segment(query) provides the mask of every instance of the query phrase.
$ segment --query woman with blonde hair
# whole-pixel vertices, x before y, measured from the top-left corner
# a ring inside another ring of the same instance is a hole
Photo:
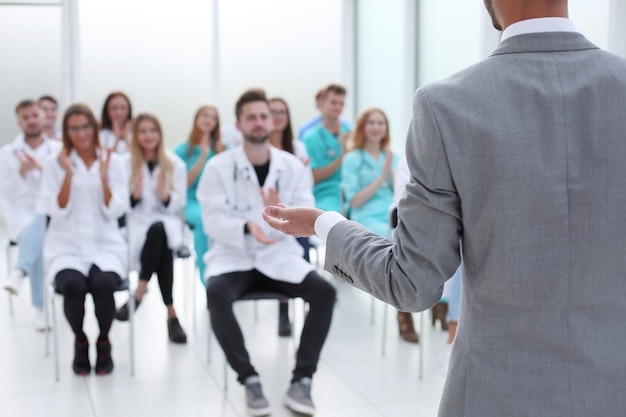
[[[132,131],[133,138],[127,162],[130,167],[129,187],[131,191],[130,202],[131,209],[128,214],[128,220],[130,251],[130,261],[139,265],[139,281],[135,294],[135,306],[139,306],[146,292],[147,286],[153,274],[156,273],[163,301],[167,309],[167,324],[169,339],[175,343],[186,343],[186,335],[177,318],[172,295],[174,273],[173,266],[173,253],[182,243],[182,226],[179,212],[186,204],[186,169],[183,161],[171,152],[166,151],[163,141],[161,125],[156,117],[149,113],[140,113],[136,118]],[[116,311],[116,319],[123,321],[128,320],[128,302]]]
[[[188,141],[175,148],[175,153],[186,163],[187,173],[187,203],[185,209],[185,220],[193,230],[194,238],[194,245],[201,281],[205,286],[204,275],[205,267],[203,256],[208,250],[208,238],[203,229],[200,205],[196,197],[197,187],[206,162],[216,154],[223,151],[225,147],[221,140],[219,114],[216,106],[209,104],[204,104],[196,111],[191,132]]]
[[[394,173],[399,161],[398,157],[394,155],[389,148],[390,142],[389,123],[386,115],[381,109],[371,108],[362,112],[358,118],[356,127],[351,135],[351,151],[345,155],[342,164],[342,183],[346,200],[349,205],[350,218],[378,234],[386,237],[389,229],[388,218],[389,207],[394,203],[393,185]],[[419,337],[415,329],[410,313],[398,312],[399,335],[405,340],[414,343],[419,342]]]

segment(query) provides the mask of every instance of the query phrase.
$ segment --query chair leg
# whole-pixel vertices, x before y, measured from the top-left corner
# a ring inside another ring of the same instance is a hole
[[[420,351],[419,356],[419,380],[421,381],[423,380],[424,364],[424,355],[425,337],[424,339],[425,333],[425,329],[424,320],[425,310],[420,313],[420,321],[421,345],[419,348]]]
[[[207,363],[210,364],[211,362],[211,353],[212,355],[211,348],[213,332],[212,329],[210,312],[211,311],[207,310],[208,314],[208,325],[207,346]]]
[[[43,309],[44,307],[45,327],[45,356],[49,358],[50,352],[50,332],[51,330],[49,312],[50,297],[44,286],[44,304]]]
[[[224,367],[223,371],[224,377],[224,391],[225,393],[228,389],[228,377],[227,373],[228,371],[227,366],[228,368],[226,357],[224,357]]]
[[[197,264],[195,257],[192,257],[193,263],[193,273],[191,279],[192,314],[192,326],[193,332],[195,335],[197,329],[196,320],[196,287],[198,283],[199,270]],[[196,271],[198,271],[198,275],[196,275]]]
[[[382,321],[383,320],[382,344],[382,353],[381,351],[382,356],[385,356],[386,347],[387,321],[387,314],[388,304],[384,302]]]
[[[372,296],[370,296],[370,324],[373,326],[375,323],[375,298]]]
[[[7,243],[6,250],[6,269],[7,277],[10,276],[12,264],[11,253],[11,248],[9,243]],[[12,295],[8,292],[8,297],[9,313],[12,318],[14,316],[14,312]]]
[[[54,287],[50,284],[49,291],[50,307],[52,315],[52,327],[51,332],[53,332],[53,351],[55,371],[55,381],[58,382],[59,380],[59,360],[58,337],[58,327],[56,315],[55,298],[55,294]]]
[[[136,306],[135,305],[135,300],[133,292],[131,289],[131,284],[128,287],[128,291],[129,319],[129,358],[130,372],[130,376],[134,376],[135,372],[135,368],[134,357],[135,359],[134,350],[134,314]]]

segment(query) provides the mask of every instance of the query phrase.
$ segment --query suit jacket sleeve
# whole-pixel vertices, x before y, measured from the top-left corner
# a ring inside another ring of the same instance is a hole
[[[401,200],[398,207],[399,222],[395,234],[395,245],[354,222],[348,221],[340,222],[331,229],[327,241],[325,269],[339,275],[355,286],[404,311],[422,311],[432,306],[440,300],[445,281],[452,276],[460,263],[459,242],[462,231],[460,199],[455,187],[437,118],[426,92],[423,88],[417,92],[414,104],[414,119],[410,126],[406,148],[406,154],[412,178],[406,188],[406,195]]]

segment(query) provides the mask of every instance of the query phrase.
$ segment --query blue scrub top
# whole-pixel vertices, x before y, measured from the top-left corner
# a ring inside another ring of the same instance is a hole
[[[202,152],[199,146],[194,146],[190,155],[188,156],[189,142],[185,142],[174,149],[175,154],[181,158],[185,162],[187,171],[188,173],[201,156]],[[211,148],[207,157],[195,181],[187,188],[187,202],[197,202],[196,193],[199,181],[207,161],[215,155],[215,151]]]
[[[342,182],[346,199],[349,203],[358,192],[370,184],[380,176],[387,156],[386,152],[381,152],[379,160],[375,160],[369,153],[362,149],[357,149],[347,153],[344,157],[342,164]],[[351,219],[360,223],[364,226],[381,236],[388,237],[388,211],[394,200],[393,189],[393,184],[390,177],[378,189],[371,198],[358,208],[351,207],[350,212]],[[395,171],[400,159],[397,155],[393,155],[392,171]]]
[[[319,126],[309,131],[303,140],[307,150],[310,160],[310,166],[312,170],[323,168],[341,157],[342,148],[340,140],[323,126]],[[341,168],[339,168],[328,178],[314,185],[313,189],[316,205],[320,209],[328,211],[341,211],[341,194],[340,190],[341,180]],[[340,129],[340,135],[350,131],[342,126]]]
[[[321,115],[320,115],[306,122],[301,125],[298,131],[298,138],[301,142],[308,133],[311,129],[322,125],[323,120]],[[341,127],[347,129],[348,131],[352,129],[351,124],[347,121],[343,119],[339,120]]]

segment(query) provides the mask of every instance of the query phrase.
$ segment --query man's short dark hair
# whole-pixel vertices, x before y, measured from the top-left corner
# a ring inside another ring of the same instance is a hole
[[[327,98],[329,93],[334,93],[338,95],[343,95],[344,97],[347,93],[347,90],[342,86],[338,84],[329,84],[324,90],[323,96],[325,100],[325,98]]]
[[[27,108],[32,106],[36,106],[37,104],[34,100],[30,99],[25,99],[21,101],[20,101],[15,108],[15,113],[18,114],[21,109]]]
[[[237,121],[241,120],[240,119],[241,110],[244,105],[252,102],[256,102],[260,101],[265,102],[269,107],[269,102],[266,95],[264,90],[257,88],[247,90],[241,95],[236,103],[235,110]]]
[[[53,103],[54,105],[58,107],[58,103],[57,100],[53,97],[49,95],[43,95],[38,99],[38,103],[41,104],[42,101],[48,101]]]

